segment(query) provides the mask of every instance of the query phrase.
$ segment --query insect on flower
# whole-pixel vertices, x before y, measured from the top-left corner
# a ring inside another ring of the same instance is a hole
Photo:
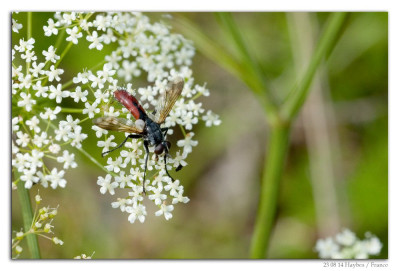
[[[170,82],[169,82],[164,93],[160,99],[156,108],[151,117],[146,112],[135,97],[131,95],[125,90],[118,90],[114,92],[114,96],[123,106],[129,110],[136,120],[135,122],[126,119],[113,117],[109,116],[105,117],[101,117],[93,120],[93,123],[100,128],[108,130],[130,133],[120,145],[113,149],[102,153],[102,157],[108,153],[120,148],[124,145],[129,138],[136,139],[143,138],[146,153],[143,183],[143,190],[145,194],[145,184],[148,158],[149,154],[149,146],[155,146],[154,153],[157,155],[164,153],[164,160],[165,170],[168,176],[174,181],[168,172],[167,167],[167,156],[169,156],[169,150],[171,146],[171,143],[165,139],[168,129],[159,127],[165,120],[181,93],[183,88],[184,83],[183,78],[177,77]],[[180,170],[183,166],[179,165],[176,170],[176,171]]]

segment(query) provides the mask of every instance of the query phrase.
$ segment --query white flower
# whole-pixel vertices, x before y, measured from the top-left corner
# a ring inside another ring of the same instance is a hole
[[[160,215],[164,214],[165,219],[168,220],[172,218],[172,213],[170,213],[174,210],[174,206],[173,205],[169,205],[163,204],[160,206],[160,210],[159,210],[154,214],[157,216],[162,216]]]
[[[53,64],[50,68],[50,70],[45,72],[45,73],[48,77],[50,82],[51,82],[55,79],[56,81],[60,81],[62,79],[58,76],[64,73],[64,70],[62,69],[56,69],[54,65]]]
[[[28,120],[25,122],[27,126],[28,126],[30,130],[35,132],[36,133],[40,132],[41,128],[40,130],[39,123],[40,122],[39,119],[35,116],[34,116],[29,120]]]
[[[138,69],[138,67],[137,63],[132,61],[124,60],[122,63],[122,70],[121,67],[118,71],[118,75],[119,77],[123,77],[125,80],[126,81],[130,81],[132,78],[132,74],[134,77],[138,77],[141,73],[140,69]]]
[[[77,166],[77,164],[74,160],[75,154],[68,154],[70,153],[66,150],[63,151],[63,156],[61,156],[57,157],[57,162],[62,163],[64,163],[63,169],[68,169],[69,167],[74,168],[78,167]]]
[[[69,140],[68,134],[69,136],[69,132],[72,130],[71,126],[67,125],[64,124],[64,122],[60,122],[59,124],[59,128],[55,130],[55,135],[56,133],[55,139],[58,141],[62,141],[60,140],[67,141]]]
[[[371,236],[371,237],[363,241],[367,252],[371,255],[378,255],[380,252],[383,246],[379,239],[377,237],[373,236]]]
[[[12,131],[18,131],[19,129],[19,125],[18,125],[21,119],[22,121],[22,118],[18,117],[14,117],[12,120]]]
[[[127,185],[132,188],[132,191],[128,192],[129,197],[130,197],[132,202],[135,203],[143,201],[143,186],[141,185],[136,185],[131,182]],[[131,169],[132,171],[132,168]]]
[[[185,204],[190,201],[188,197],[185,197],[181,194],[183,194],[183,190],[181,190],[181,191],[173,193],[170,194],[174,197],[172,201],[172,204],[176,204],[180,202],[185,203]]]
[[[23,175],[20,176],[20,179],[25,182],[24,188],[29,189],[32,187],[33,183],[37,183],[39,180],[40,179],[36,176],[35,175],[36,171],[33,167],[32,169],[26,169],[23,171]]]
[[[25,59],[26,62],[29,63],[33,61],[36,61],[37,60],[37,56],[35,56],[35,52],[33,51],[27,50],[26,49],[25,54],[21,54],[21,58],[24,59]]]
[[[60,187],[65,188],[67,182],[63,177],[65,173],[64,169],[58,172],[57,168],[53,168],[51,172],[51,174],[45,176],[45,179],[50,182],[51,182],[50,186],[54,189],[55,189],[59,186]]]
[[[114,195],[115,193],[114,189],[119,186],[117,182],[112,182],[111,184],[111,180],[112,176],[109,174],[107,174],[105,178],[99,176],[97,182],[98,185],[101,186],[100,191],[103,195],[104,194],[108,191],[111,195]]]
[[[85,18],[84,20],[81,20],[80,24],[80,28],[81,26],[82,30],[87,31],[89,30],[89,26],[90,27],[93,25],[92,22],[88,22]]]
[[[112,202],[111,204],[112,208],[120,208],[121,211],[124,212],[127,206],[128,205],[132,203],[132,200],[131,199],[119,198],[118,198],[116,202]]]
[[[72,21],[76,20],[76,12],[70,12],[72,13],[65,12],[67,13],[63,13],[62,18],[63,16],[63,20],[62,20],[64,24],[69,25],[73,22]]]
[[[25,92],[21,92],[20,95],[22,99],[23,100],[19,100],[17,104],[20,107],[25,107],[25,109],[28,113],[29,112],[32,110],[32,107],[35,103],[36,105],[36,100],[35,100],[31,98],[31,94],[26,94]]]
[[[156,93],[151,86],[149,86],[145,88],[140,88],[139,87],[138,92],[141,96],[140,100],[144,101],[147,100],[150,102],[154,100],[154,95],[155,97]]]
[[[110,171],[115,171],[113,172],[117,173],[119,172],[121,167],[125,167],[122,162],[122,159],[123,158],[119,157],[114,160],[110,157],[109,157],[107,161],[108,166],[105,166],[106,169]]]
[[[44,114],[43,112],[40,113],[40,117],[43,119],[53,120],[56,119],[56,115],[60,112],[61,112],[61,107],[57,106],[55,106],[57,107],[53,110],[49,108],[47,108],[46,106]]]
[[[344,229],[342,232],[337,234],[336,237],[336,241],[340,244],[346,246],[351,246],[356,240],[357,239],[355,234],[348,229]]]
[[[52,240],[55,244],[62,245],[63,245],[64,242],[58,238],[57,237],[53,237]]]
[[[116,70],[112,70],[112,65],[108,63],[103,65],[103,70],[97,72],[98,77],[104,79],[103,83],[104,82],[108,81],[107,82],[111,83],[113,80],[112,76],[116,73]]]
[[[154,186],[151,190],[154,194],[149,195],[148,197],[149,199],[154,201],[156,205],[160,205],[163,201],[167,199],[167,195],[160,193],[163,191],[162,187],[154,188]]]
[[[48,148],[51,153],[56,154],[61,150],[61,149],[60,145],[53,143],[53,144],[48,147],[50,148]]]
[[[131,179],[133,178],[129,175],[125,175],[125,173],[126,172],[122,171],[120,172],[120,176],[115,177],[116,182],[119,183],[119,187],[121,188],[125,188],[127,185],[130,186],[132,185]]]
[[[219,119],[218,115],[214,114],[209,110],[208,112],[207,110],[207,115],[203,116],[202,119],[202,120],[206,122],[206,126],[209,127],[211,127],[213,125],[217,126],[221,124],[221,120]]]
[[[19,131],[15,134],[17,135],[16,143],[22,147],[26,147],[30,140],[30,138],[29,134],[25,133],[21,132],[23,131]]]
[[[69,91],[63,91],[62,88],[62,84],[58,84],[57,87],[54,87],[54,85],[50,85],[50,90],[49,99],[56,99],[57,104],[58,103],[61,103],[62,99],[67,97],[70,95]]]
[[[54,46],[50,46],[47,51],[43,50],[42,53],[45,57],[46,61],[50,61],[54,63],[56,63],[57,60],[60,59],[60,56],[56,55],[55,52],[56,52],[54,48]]]
[[[71,35],[65,40],[70,41],[71,41],[75,44],[79,43],[78,42],[78,38],[80,38],[82,37],[82,33],[80,31],[78,34],[79,29],[75,26],[71,29],[72,28],[67,28],[66,31],[68,35]]]
[[[97,48],[95,49],[100,50],[104,47],[103,46],[102,43],[101,45],[102,39],[101,37],[98,37],[97,31],[93,31],[92,34],[93,35],[89,35],[85,38],[90,42],[93,42],[89,45],[89,49]]]
[[[168,184],[164,187],[165,191],[170,191],[170,195],[173,195],[178,192],[183,191],[183,186],[180,185],[180,181],[178,180],[173,181],[175,182],[169,181]]]
[[[116,51],[114,51],[110,54],[112,55],[107,55],[105,58],[105,59],[108,63],[108,64],[112,65],[113,68],[118,69],[120,67],[119,62],[122,58],[120,55],[118,55]]]
[[[75,90],[76,91],[74,91],[70,93],[70,97],[74,99],[74,100],[77,104],[79,101],[86,102],[87,100],[88,90],[82,91],[80,86],[77,86]]]
[[[204,87],[206,86],[202,86],[196,85],[195,87],[195,91],[198,93],[202,94],[204,96],[209,96],[210,94],[209,90]]]
[[[98,106],[97,102],[94,102],[92,105],[88,102],[86,102],[85,105],[85,109],[83,109],[82,113],[84,114],[88,114],[89,118],[94,118],[94,114],[100,112],[100,108],[96,107]]]
[[[41,97],[45,98],[48,97],[48,92],[47,94],[48,88],[48,86],[42,86],[42,82],[40,80],[36,82],[36,84],[31,87],[35,90],[36,90],[35,96],[37,97]]]
[[[92,74],[91,74],[88,79],[91,81],[92,81],[91,87],[94,88],[98,87],[100,89],[104,88],[104,84],[106,81],[105,79],[100,76],[96,76]]]
[[[19,33],[19,29],[23,28],[22,27],[22,24],[20,24],[16,21],[18,20],[12,19],[12,31],[18,33]]]
[[[48,137],[47,139],[48,136],[46,132],[42,132],[40,136],[36,134],[33,139],[32,141],[34,145],[35,144],[38,147],[42,147],[42,145],[47,145],[49,142]]]
[[[32,150],[31,154],[28,158],[30,164],[30,168],[33,170],[36,170],[36,168],[41,167],[43,166],[43,162],[42,159],[44,155],[44,153],[43,152],[36,149],[35,149],[33,150]]]
[[[126,212],[130,213],[128,220],[130,223],[134,223],[136,220],[137,218],[142,224],[145,220],[145,215],[146,217],[147,213],[144,206],[141,204],[135,204],[131,207],[126,207]]]
[[[316,244],[316,248],[314,248],[318,251],[319,255],[320,258],[325,259],[332,258],[332,255],[339,252],[340,246],[334,242],[334,241],[331,237],[324,239],[319,239]]]
[[[111,141],[115,138],[112,134],[111,136],[106,139],[106,141],[98,141],[97,144],[98,147],[103,147],[103,148],[102,152],[106,152],[109,151],[110,146],[111,147],[115,147],[118,145],[114,142]]]
[[[192,152],[192,147],[196,146],[198,145],[198,141],[191,140],[194,135],[194,133],[188,133],[185,138],[186,139],[180,140],[177,142],[177,146],[182,147],[183,147],[183,151],[187,154],[191,152]]]
[[[82,73],[78,73],[76,77],[73,78],[73,83],[77,84],[81,82],[82,84],[86,84],[88,81],[88,77],[92,74],[88,72],[84,72]]]
[[[57,27],[59,27],[60,23],[58,22],[54,23],[53,19],[49,18],[47,22],[48,24],[48,26],[43,26],[44,32],[45,32],[45,36],[51,36],[52,34],[56,35],[58,34],[58,30]]]
[[[14,46],[15,50],[20,51],[18,52],[23,52],[32,50],[34,47],[33,45],[35,42],[34,38],[31,38],[27,41],[23,40],[25,39],[20,39],[19,42],[19,46],[17,45]]]
[[[82,127],[80,126],[78,126],[74,128],[74,132],[70,132],[68,133],[68,137],[72,139],[71,146],[78,147],[76,148],[81,148],[82,145],[81,144],[82,141],[87,138],[88,135],[84,133],[80,132],[82,131]]]
[[[17,86],[21,89],[24,88],[29,89],[31,86],[32,82],[32,78],[31,74],[29,74],[25,76],[24,77],[22,73],[18,79],[20,82],[19,86]]]
[[[189,112],[183,116],[181,124],[184,125],[186,130],[190,130],[194,127],[191,125],[199,123],[197,117],[193,116],[193,113],[191,112]]]
[[[91,128],[95,131],[96,131],[96,137],[100,138],[103,134],[104,135],[108,134],[108,131],[99,127],[95,125],[94,124]]]

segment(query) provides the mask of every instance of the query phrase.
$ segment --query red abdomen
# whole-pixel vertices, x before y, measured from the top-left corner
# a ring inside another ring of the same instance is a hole
[[[145,111],[134,96],[130,95],[127,91],[123,90],[118,90],[114,92],[114,94],[115,98],[124,106],[126,107],[135,118],[136,119],[144,119],[146,115]]]

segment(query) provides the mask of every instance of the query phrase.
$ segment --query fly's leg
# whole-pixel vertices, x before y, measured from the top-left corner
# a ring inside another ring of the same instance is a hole
[[[139,139],[137,138],[141,138],[144,136],[137,134],[131,134],[129,135],[125,138],[125,139],[120,145],[113,149],[102,153],[102,157],[104,157],[106,154],[118,149],[122,147],[126,142],[129,138],[135,139],[133,138]]]
[[[143,193],[146,194],[145,186],[146,178],[147,165],[149,153],[149,147],[148,149],[149,142],[146,140],[144,140],[144,145],[146,153],[145,162],[144,174],[143,183]]]
[[[164,141],[163,144],[165,153],[164,156],[164,160],[165,170],[167,174],[171,179],[174,182],[175,181],[173,177],[171,176],[170,175],[167,169],[167,157],[169,154],[169,150],[168,146]],[[163,129],[167,129],[169,128],[165,128]]]
[[[164,132],[164,136],[165,138],[169,129],[168,127],[164,127],[166,128],[161,128],[161,131]]]

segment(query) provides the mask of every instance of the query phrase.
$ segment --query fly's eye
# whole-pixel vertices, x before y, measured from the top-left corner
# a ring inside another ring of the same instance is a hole
[[[165,141],[168,148],[169,150],[171,147],[171,143],[169,141]]]
[[[154,152],[155,153],[158,155],[162,154],[164,150],[164,146],[161,144],[159,144],[155,147]]]

